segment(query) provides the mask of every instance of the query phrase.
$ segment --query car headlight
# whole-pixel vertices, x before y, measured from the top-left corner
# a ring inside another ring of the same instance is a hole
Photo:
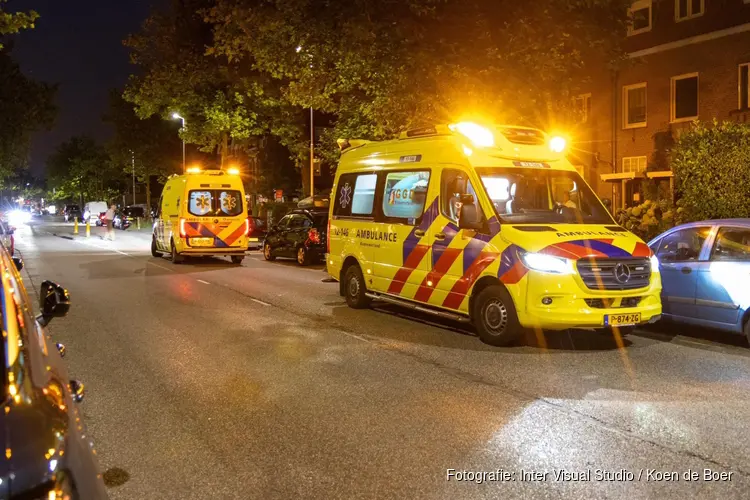
[[[539,253],[524,253],[520,255],[524,264],[530,269],[537,271],[558,274],[573,274],[575,271],[571,260],[567,259]]]
[[[652,271],[655,270],[659,270],[659,261],[656,255],[655,254],[650,257],[650,262]]]

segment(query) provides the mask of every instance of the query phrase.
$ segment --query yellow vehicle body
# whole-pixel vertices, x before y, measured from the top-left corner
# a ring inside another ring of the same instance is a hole
[[[637,236],[618,226],[563,153],[551,152],[546,133],[520,127],[498,127],[493,131],[498,142],[491,147],[478,146],[465,136],[444,126],[403,134],[400,139],[386,142],[359,142],[343,152],[336,174],[329,219],[327,269],[331,277],[341,282],[341,295],[348,296],[350,284],[345,282],[349,266],[360,267],[367,296],[458,319],[476,319],[474,299],[487,286],[502,287],[511,296],[519,327],[549,329],[587,328],[594,329],[636,325],[655,321],[661,316],[661,280],[650,248]],[[549,210],[521,210],[504,213],[503,196],[507,189],[519,190],[519,183],[538,178],[549,179],[549,190],[539,189],[541,182],[527,188],[534,196],[537,209],[546,205],[545,197],[556,191],[556,182],[574,186],[572,191],[596,216],[578,216],[577,220],[568,219],[578,211],[555,202]],[[480,227],[459,227],[461,203],[453,203],[456,194],[468,203],[473,198]],[[555,268],[539,270],[529,266],[540,262]],[[449,194],[461,185],[465,192]],[[509,178],[518,181],[509,189]],[[540,223],[538,217],[551,219]]]
[[[235,262],[242,259],[247,248],[248,221],[243,183],[238,175],[231,175],[219,170],[207,170],[170,177],[165,184],[159,204],[159,213],[154,223],[152,249],[152,254],[169,253],[176,262],[185,256],[231,256]]]

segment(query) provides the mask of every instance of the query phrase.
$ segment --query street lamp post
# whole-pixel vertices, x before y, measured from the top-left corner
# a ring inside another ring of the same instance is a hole
[[[132,156],[132,173],[133,195],[133,205],[137,204],[136,203],[136,183],[135,166],[135,162],[134,151],[131,150]]]
[[[182,143],[183,168],[183,173],[185,173],[186,169],[185,141],[183,136]],[[183,133],[186,128],[186,121],[184,117],[175,112],[172,116],[175,119],[180,119],[182,123],[182,127]]]
[[[311,128],[310,137],[310,196],[314,198],[314,126],[313,109],[311,106],[310,111],[310,130]]]

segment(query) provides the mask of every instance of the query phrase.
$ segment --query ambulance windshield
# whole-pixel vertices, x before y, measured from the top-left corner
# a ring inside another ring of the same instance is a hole
[[[542,224],[562,223],[569,224],[614,224],[612,217],[596,196],[582,180],[577,172],[534,168],[477,168],[478,173],[501,221],[509,223]]]

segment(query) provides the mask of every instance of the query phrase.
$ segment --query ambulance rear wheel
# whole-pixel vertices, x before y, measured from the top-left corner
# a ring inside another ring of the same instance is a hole
[[[158,249],[155,238],[156,237],[152,236],[151,251],[152,257],[161,257],[162,253],[158,251]]]
[[[243,262],[244,256],[231,256],[231,262],[234,264],[240,264]]]
[[[171,242],[171,262],[174,264],[178,264],[183,262],[184,258],[184,257],[179,254],[176,250],[173,239]]]
[[[371,299],[366,296],[366,285],[363,275],[359,266],[354,264],[346,269],[344,280],[345,295],[347,304],[351,307],[357,309],[367,308],[371,304]]]
[[[521,336],[521,328],[511,296],[504,287],[497,285],[492,285],[481,291],[475,300],[472,315],[474,325],[481,340],[489,345],[498,346],[506,346],[515,342]]]

